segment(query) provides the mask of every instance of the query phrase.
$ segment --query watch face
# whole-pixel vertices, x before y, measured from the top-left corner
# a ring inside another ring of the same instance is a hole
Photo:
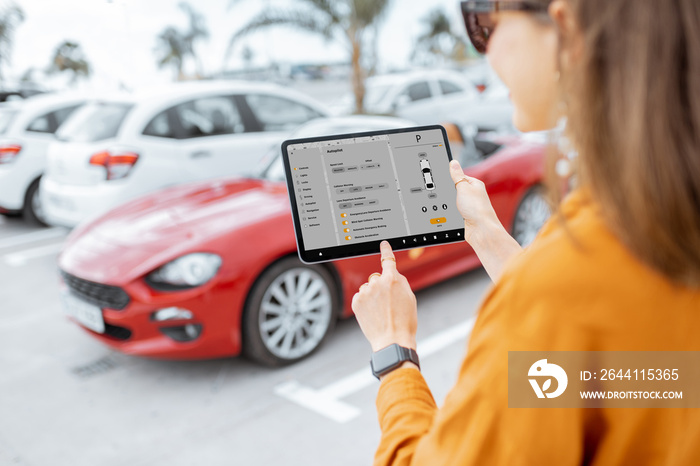
[[[378,351],[373,354],[372,358],[373,368],[376,372],[380,372],[397,364],[400,360],[399,347],[395,344],[390,345],[390,346]]]

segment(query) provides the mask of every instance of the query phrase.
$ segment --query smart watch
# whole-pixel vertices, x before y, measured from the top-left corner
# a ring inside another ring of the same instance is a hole
[[[414,363],[420,368],[419,359],[415,349],[403,347],[397,344],[393,344],[373,353],[371,359],[370,363],[373,375],[378,379],[382,376],[398,368],[404,362],[409,361]]]

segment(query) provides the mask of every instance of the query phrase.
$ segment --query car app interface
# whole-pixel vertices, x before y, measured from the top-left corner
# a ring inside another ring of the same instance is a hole
[[[449,171],[448,160],[441,130],[402,133],[289,145],[288,151],[303,240],[306,250],[321,249],[383,239],[402,237],[407,246],[418,245],[429,239],[446,238],[449,231],[463,228],[463,221],[455,205],[455,190]]]

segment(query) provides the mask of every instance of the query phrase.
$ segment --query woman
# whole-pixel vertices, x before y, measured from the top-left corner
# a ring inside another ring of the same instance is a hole
[[[477,50],[486,52],[493,68],[511,91],[515,125],[522,131],[547,130],[566,116],[568,137],[578,152],[578,187],[571,192],[528,249],[521,250],[500,224],[490,204],[483,183],[464,175],[456,161],[450,166],[457,193],[457,204],[465,223],[465,236],[494,282],[481,307],[456,384],[439,411],[416,364],[408,361],[382,374],[377,403],[382,436],[374,464],[465,465],[700,464],[700,412],[690,409],[637,409],[589,408],[516,409],[508,407],[508,351],[700,351],[700,148],[700,3],[696,0],[543,0],[539,1],[462,1],[466,27]],[[416,301],[405,278],[398,273],[390,246],[381,244],[381,274],[373,274],[353,298],[353,311],[374,352],[394,344],[415,349]]]

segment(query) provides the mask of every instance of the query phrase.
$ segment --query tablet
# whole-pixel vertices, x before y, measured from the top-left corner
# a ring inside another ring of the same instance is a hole
[[[431,246],[464,240],[464,221],[456,206],[456,190],[449,171],[449,162],[452,158],[445,130],[442,126],[436,125],[300,139],[288,140],[281,145],[299,255],[304,263],[314,263],[379,253],[381,240],[387,240],[394,250]]]

